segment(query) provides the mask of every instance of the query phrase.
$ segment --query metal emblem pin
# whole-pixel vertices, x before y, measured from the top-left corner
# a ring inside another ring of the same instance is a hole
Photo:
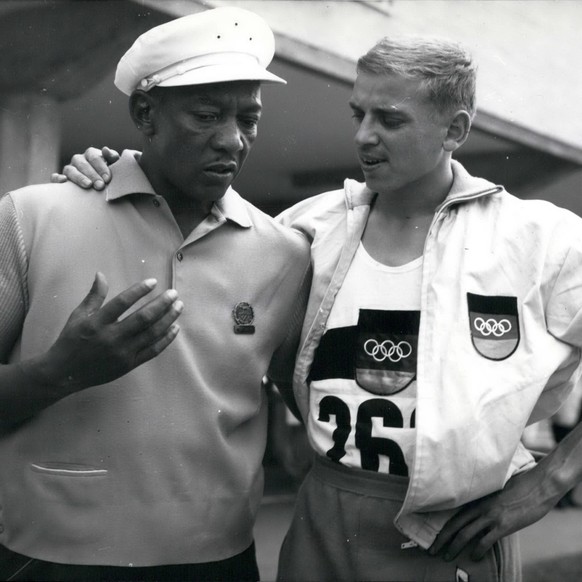
[[[233,327],[235,334],[255,334],[255,328],[253,324],[254,320],[254,312],[252,306],[246,302],[239,302],[233,307],[232,314],[235,324]]]

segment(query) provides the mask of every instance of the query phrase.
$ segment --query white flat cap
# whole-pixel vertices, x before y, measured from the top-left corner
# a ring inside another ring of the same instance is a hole
[[[222,7],[190,15],[176,19],[147,31],[139,37],[118,63],[114,84],[127,96],[137,89],[147,91],[156,86],[162,87],[205,84],[229,81],[254,80],[270,83],[287,83],[282,79],[266,70],[274,55],[275,48],[274,35],[264,19],[250,11],[233,7]]]

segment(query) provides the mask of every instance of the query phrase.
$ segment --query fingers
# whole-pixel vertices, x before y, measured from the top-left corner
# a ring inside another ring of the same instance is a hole
[[[471,554],[472,559],[480,559],[496,540],[493,533],[494,522],[476,507],[468,507],[460,511],[447,522],[429,549],[429,555],[441,554],[446,561],[454,560],[466,547],[472,547]],[[494,540],[489,543],[492,535]]]
[[[84,154],[75,154],[71,159],[70,164],[66,165],[63,171],[64,175],[71,181],[84,188],[88,188],[92,187],[97,190],[103,190],[105,183],[110,181],[111,175],[106,163],[103,159],[100,149],[90,147],[86,150]]]
[[[180,330],[176,322],[184,306],[174,290],[167,290],[136,309],[136,303],[147,296],[157,285],[156,279],[146,279],[129,287],[105,303],[108,290],[108,285],[104,275],[98,271],[88,294],[70,316],[55,343],[51,346],[46,377],[53,384],[69,393],[113,381],[161,353],[175,338]],[[132,312],[123,317],[132,306]]]
[[[119,159],[119,155],[115,151],[105,147],[100,150],[96,148],[90,147],[84,152],[84,158],[90,167],[91,175],[85,174],[92,179],[94,183],[94,187],[99,190],[103,188],[105,184],[111,180],[111,173],[108,166]],[[79,170],[86,174],[84,166],[83,169],[79,168]],[[96,180],[93,176],[97,176]],[[104,158],[106,154],[108,157]]]
[[[173,323],[170,327],[166,329],[165,333],[156,341],[145,346],[137,355],[135,365],[138,366],[152,359],[158,355],[169,346],[178,335],[180,328],[177,323]]]
[[[87,314],[92,314],[100,309],[108,293],[108,283],[103,273],[97,272],[91,287],[88,293],[78,307],[76,311],[81,311]]]
[[[179,300],[176,290],[170,289],[159,295],[143,306],[128,316],[119,323],[119,331],[127,337],[139,334],[143,334],[143,345],[138,345],[138,350],[152,342],[160,335],[176,320],[183,310],[183,302]]]
[[[64,182],[68,180],[83,188],[88,189],[92,187],[97,190],[103,190],[106,184],[110,182],[111,178],[111,172],[108,166],[118,160],[120,156],[115,150],[105,147],[100,150],[91,146],[82,154],[75,154],[71,159],[70,164],[66,165],[63,170],[63,174],[55,173],[51,175],[51,182],[58,183]]]
[[[434,555],[444,552],[461,529],[474,520],[475,517],[469,508],[463,508],[456,513],[444,526],[429,549],[429,554]]]
[[[83,188],[88,189],[92,187],[98,190],[102,190],[105,184],[100,176],[93,168],[90,163],[86,160],[84,156],[80,154],[77,154],[72,157],[71,162],[63,168],[63,173],[70,181]]]
[[[52,173],[50,177],[50,182],[53,183],[63,183],[67,181],[67,177],[63,174],[57,173]]]
[[[446,561],[454,560],[467,546],[477,544],[489,528],[489,524],[483,520],[477,519],[466,526],[459,531],[450,542],[449,544],[444,546],[441,553]]]
[[[497,529],[493,529],[484,536],[481,539],[476,545],[471,554],[471,559],[475,561],[480,561],[485,555],[502,536],[500,534]]]
[[[135,355],[132,367],[136,367],[160,354],[175,338],[179,331],[179,325],[175,322],[182,312],[184,307],[182,301],[177,298],[177,292],[172,289],[163,293],[121,321],[117,325],[121,337],[127,338],[126,344]]]
[[[134,284],[114,297],[101,308],[99,314],[100,321],[106,324],[115,322],[131,307],[138,301],[152,291],[158,283],[156,279],[150,278]]]
[[[118,152],[106,146],[104,146],[101,151],[101,153],[107,165],[105,167],[104,171],[101,172],[102,177],[104,178],[107,183],[108,180],[106,177],[108,174],[110,178],[110,172],[107,166],[112,164],[119,160],[120,156]]]

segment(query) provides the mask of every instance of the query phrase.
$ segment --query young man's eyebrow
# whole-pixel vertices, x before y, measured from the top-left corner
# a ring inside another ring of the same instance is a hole
[[[375,106],[370,109],[374,112],[386,115],[394,115],[407,116],[406,112],[398,108],[397,105],[389,105],[387,106]],[[349,107],[354,111],[360,111],[363,109],[353,102],[349,102]]]

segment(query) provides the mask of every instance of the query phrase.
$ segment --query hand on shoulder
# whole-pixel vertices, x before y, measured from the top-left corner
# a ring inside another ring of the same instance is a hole
[[[71,158],[71,162],[64,167],[62,173],[53,173],[51,176],[51,183],[61,183],[70,181],[85,189],[93,188],[100,191],[104,189],[106,184],[111,180],[111,173],[109,166],[118,160],[120,156],[118,152],[105,146],[101,150],[94,147],[89,148],[82,154],[76,154]]]

